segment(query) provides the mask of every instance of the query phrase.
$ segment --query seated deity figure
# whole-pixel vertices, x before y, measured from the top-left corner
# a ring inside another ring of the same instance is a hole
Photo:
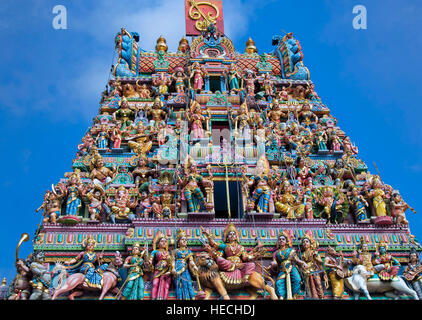
[[[132,117],[133,118],[135,113],[134,112],[130,107],[128,101],[124,97],[121,101],[119,109],[113,113],[113,117],[115,121],[119,120],[121,125],[120,130],[124,131],[129,127],[133,125]]]
[[[380,279],[385,281],[392,280],[397,276],[399,271],[400,265],[399,261],[392,256],[392,255],[387,252],[388,248],[387,244],[382,240],[376,245],[376,251],[373,256],[372,261],[374,270],[378,275]]]
[[[205,245],[205,248],[216,261],[220,272],[220,275],[224,283],[229,283],[239,285],[241,285],[247,282],[249,277],[254,271],[256,267],[255,262],[252,262],[259,258],[260,250],[250,253],[247,252],[244,246],[240,244],[240,240],[239,233],[233,223],[229,223],[223,231],[223,243],[217,243],[209,232],[202,228],[201,227],[202,232],[208,240],[208,244]]]
[[[362,236],[360,239],[359,249],[359,253],[355,250],[353,251],[352,256],[352,260],[354,264],[364,266],[367,272],[367,277],[368,279],[372,277],[375,273],[374,264],[373,266],[372,259],[372,255],[369,251],[369,246],[365,239]]]
[[[95,152],[93,158],[91,162],[91,171],[89,175],[89,177],[93,182],[95,184],[102,185],[100,186],[105,187],[112,182],[113,179],[117,173],[117,169],[114,163],[112,169],[110,169],[105,166],[103,157],[97,152]]]
[[[276,100],[275,98],[271,104],[271,108],[267,115],[268,118],[270,122],[276,123],[280,123],[282,119],[283,118],[287,119],[287,115],[281,108],[277,99]]]
[[[311,111],[311,107],[309,104],[305,103],[306,104],[303,104],[300,111],[297,115],[297,117],[299,120],[301,125],[312,130],[318,129],[317,128],[318,117]]]
[[[124,186],[120,186],[117,190],[112,200],[111,196],[106,197],[106,203],[111,209],[109,217],[112,223],[123,222],[128,221],[126,220],[132,221],[133,218],[135,218],[135,214],[130,210],[137,206],[138,202],[137,198],[130,195],[128,190]]]

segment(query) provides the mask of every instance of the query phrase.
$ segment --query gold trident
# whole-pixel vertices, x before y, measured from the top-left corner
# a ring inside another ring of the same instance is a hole
[[[194,0],[190,0],[190,4],[191,6],[189,10],[189,17],[193,20],[198,20],[202,17],[203,17],[203,21],[197,21],[195,24],[196,29],[199,31],[205,31],[207,28],[211,23],[215,24],[216,20],[219,16],[219,11],[217,7],[213,4],[208,2],[197,2]],[[205,15],[199,8],[200,5],[213,7],[212,8],[216,11],[215,12],[214,16],[212,12],[209,12]]]

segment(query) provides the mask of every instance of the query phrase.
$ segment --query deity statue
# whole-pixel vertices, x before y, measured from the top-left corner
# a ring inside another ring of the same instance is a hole
[[[210,111],[207,108],[207,116],[204,116],[201,105],[196,100],[192,99],[190,109],[186,113],[187,119],[191,125],[190,139],[193,141],[199,139],[205,138],[203,123],[210,121],[211,117]]]
[[[179,300],[194,300],[196,295],[195,291],[192,284],[193,283],[192,279],[191,274],[197,275],[199,271],[195,263],[194,258],[192,251],[187,248],[187,240],[186,233],[182,230],[178,230],[176,237],[176,248],[174,252],[174,261],[173,272],[175,285],[176,297]]]
[[[286,88],[284,85],[281,90],[277,93],[277,98],[285,102],[289,101],[289,95],[291,84],[292,83],[289,83],[289,87]]]
[[[94,143],[96,144],[99,149],[107,149],[109,145],[109,143],[108,141],[110,137],[110,129],[106,126],[108,125],[101,125],[100,130],[98,133],[97,137],[95,139]]]
[[[188,79],[188,78],[183,71],[183,68],[179,67],[177,67],[174,69],[175,71],[172,76],[172,79],[174,79],[177,93],[184,93],[185,91],[186,86],[184,81]]]
[[[223,282],[239,285],[247,283],[249,277],[254,271],[256,266],[254,260],[260,257],[259,246],[255,247],[255,252],[249,253],[246,251],[245,247],[240,244],[239,233],[234,224],[229,223],[223,231],[223,243],[217,243],[213,238],[209,232],[201,228],[202,232],[208,240],[209,244],[205,245],[206,250],[210,252],[217,264],[220,272],[219,272]]]
[[[153,143],[151,140],[151,136],[155,134],[155,132],[151,130],[152,131],[147,132],[147,130],[144,126],[142,122],[139,122],[135,129],[137,133],[129,134],[126,138],[129,148],[139,156],[144,158],[148,154],[152,147]]]
[[[422,300],[422,266],[419,257],[419,253],[412,247],[409,254],[409,261],[403,272],[404,277],[411,286],[416,292],[420,300]]]
[[[268,270],[276,270],[278,273],[276,280],[276,292],[280,299],[288,300],[295,299],[300,290],[301,280],[300,274],[298,270],[298,266],[304,268],[308,267],[306,263],[298,258],[296,250],[292,248],[292,243],[290,235],[287,232],[283,231],[278,236],[276,247],[271,264],[268,268]]]
[[[135,218],[135,214],[130,211],[137,206],[138,202],[135,196],[131,196],[128,191],[124,186],[120,186],[117,190],[113,200],[110,196],[106,197],[106,203],[111,209],[110,218],[113,223],[119,222],[123,222],[127,220],[132,221],[133,218]]]
[[[300,217],[306,217],[306,219],[312,219],[314,218],[313,213],[313,208],[312,203],[313,199],[312,192],[310,188],[303,188],[299,187],[296,191],[296,198],[297,196],[296,202],[301,205],[297,208],[297,216]]]
[[[245,82],[246,92],[248,96],[254,96],[255,94],[255,82],[257,79],[258,78],[254,77],[254,73],[252,71],[248,70],[246,72],[246,76],[244,79]]]
[[[140,85],[139,84],[139,78],[136,82],[136,89],[139,94],[140,98],[145,99],[150,99],[152,94],[150,90],[147,88],[146,84]]]
[[[367,243],[363,237],[360,238],[359,252],[358,253],[355,249],[351,255],[353,256],[352,260],[354,264],[364,266],[367,272],[367,277],[368,279],[372,277],[375,273],[375,270],[372,261],[372,255],[369,251],[368,243]]]
[[[104,214],[102,213],[109,210],[109,208],[104,204],[105,196],[105,192],[101,185],[97,184],[94,184],[90,186],[91,190],[87,193],[86,192],[86,196],[88,199],[88,211],[90,215],[90,219],[93,220],[100,221]]]
[[[287,114],[281,109],[279,103],[277,99],[274,99],[272,103],[271,104],[271,109],[268,113],[267,116],[270,121],[274,123],[280,123],[282,118],[287,118]]]
[[[94,144],[94,139],[92,135],[91,131],[88,131],[82,139],[82,144],[79,144],[78,147],[78,153],[81,157],[82,156],[89,152],[91,148]]]
[[[326,151],[328,150],[327,146],[328,138],[326,133],[324,129],[322,129],[318,124],[314,135],[315,137],[315,143],[317,147],[318,151]]]
[[[48,269],[43,263],[45,255],[43,251],[37,251],[30,255],[29,266],[32,276],[30,283],[32,287],[32,293],[28,300],[50,300],[51,298],[49,289],[51,284],[51,274]]]
[[[387,216],[386,205],[385,201],[383,200],[386,198],[384,190],[382,189],[382,185],[378,177],[374,177],[373,181],[372,182],[372,187],[371,191],[368,192],[367,188],[364,189],[366,193],[367,197],[372,198],[372,203],[375,210],[375,213],[377,217]]]
[[[344,199],[338,195],[334,193],[334,188],[330,187],[331,186],[327,186],[316,189],[316,194],[315,199],[317,203],[323,207],[323,210],[327,218],[328,223],[341,223],[341,213],[338,207],[344,202]]]
[[[323,276],[324,282],[326,289],[328,286],[328,279],[326,274],[323,268],[323,263],[321,258],[317,250],[318,243],[314,240],[312,236],[305,234],[301,241],[301,250],[299,254],[299,258],[306,263],[302,268],[303,273],[305,277],[305,284],[308,296],[314,299],[324,299],[324,293],[321,276]]]
[[[355,145],[354,146],[347,135],[343,140],[342,142],[344,153],[348,155],[354,155],[358,154],[358,149]]]
[[[359,190],[355,187],[353,187],[351,196],[349,197],[349,201],[353,209],[354,213],[355,216],[358,223],[368,222],[369,220],[367,214],[366,207],[370,207],[368,203],[363,196],[359,194]]]
[[[325,268],[328,268],[327,272],[331,283],[332,291],[335,300],[339,300],[343,299],[344,289],[344,279],[349,276],[349,271],[345,270],[345,266],[351,264],[351,260],[347,259],[344,259],[342,252],[337,252],[335,248],[331,246],[328,246],[324,261]]]
[[[120,103],[120,108],[112,114],[115,121],[120,120],[121,126],[119,130],[124,131],[129,127],[133,125],[133,121],[130,119],[135,116],[133,115],[135,114],[133,110],[129,107],[128,101],[124,98],[123,98]]]
[[[149,264],[153,266],[153,275],[152,286],[151,299],[156,300],[167,300],[169,293],[169,289],[171,282],[171,275],[173,268],[173,258],[168,249],[168,240],[162,232],[158,231],[155,236],[153,240],[153,250],[151,253],[149,260]]]
[[[274,92],[274,83],[273,81],[270,73],[265,73],[263,77],[263,86],[265,93],[266,96],[273,96]]]
[[[201,67],[198,62],[194,62],[190,68],[189,79],[193,79],[193,90],[198,93],[201,91],[204,84],[204,78],[207,74],[206,70],[202,68]]]
[[[18,257],[19,249],[22,243],[29,240],[29,234],[23,234],[16,248],[16,260],[15,265],[17,274],[10,284],[10,295],[7,300],[28,300],[31,294],[31,287],[30,282],[32,275],[30,268],[25,260]]]
[[[304,159],[300,157],[299,156],[296,160],[296,167],[297,165],[296,172],[296,179],[297,179],[300,186],[312,188],[313,184],[312,179],[314,175],[306,164]]]
[[[311,111],[311,107],[308,103],[304,103],[306,104],[303,104],[300,111],[297,115],[297,119],[298,118],[301,125],[306,128],[313,130],[317,129],[317,127],[318,117]]]
[[[161,100],[159,96],[156,96],[152,106],[147,109],[147,115],[152,117],[151,124],[153,127],[158,128],[159,124],[163,121],[166,122],[167,120],[167,112],[163,110],[164,104],[162,100]]]
[[[102,263],[103,253],[97,255],[94,250],[95,250],[96,242],[92,237],[88,237],[84,242],[85,250],[81,252],[74,258],[73,258],[65,263],[69,266],[68,273],[71,275],[75,273],[80,273],[84,274],[85,283],[88,287],[93,288],[101,289],[103,285],[103,273],[108,269],[108,263]]]
[[[127,83],[122,87],[123,89],[123,94],[124,98],[135,98],[135,99],[140,97],[139,93],[136,91],[132,84],[128,83]]]
[[[89,177],[93,182],[95,184],[102,185],[100,186],[105,187],[112,182],[115,177],[117,173],[117,169],[115,165],[110,169],[105,166],[103,157],[99,153],[94,151],[94,155],[91,161],[91,172],[89,173]]]
[[[79,169],[75,169],[75,170],[69,178],[66,185],[60,184],[56,185],[61,189],[61,193],[62,193],[66,199],[66,206],[65,215],[77,216],[80,208],[82,204],[81,201],[81,197],[84,193],[84,186],[82,182],[81,183],[80,173]]]
[[[341,151],[342,144],[339,137],[338,136],[335,130],[334,130],[332,134],[329,139],[330,141],[331,148],[329,149],[333,152],[337,152]]]
[[[143,190],[148,187],[151,178],[156,170],[152,169],[149,165],[149,163],[148,158],[144,157],[139,157],[138,162],[137,160],[137,165],[133,171],[132,170],[132,174],[136,187],[139,188],[141,189],[139,190]]]
[[[147,248],[143,248],[142,252],[139,243],[135,243],[132,247],[131,255],[126,258],[122,267],[128,269],[128,274],[125,287],[124,288],[122,294],[127,300],[143,300],[144,296],[144,282],[143,278],[144,272],[143,267],[144,269],[145,260],[148,260],[148,253]]]
[[[44,196],[44,202],[36,211],[44,210],[44,215],[43,223],[47,223],[49,222],[53,224],[57,222],[57,219],[61,212],[61,206],[62,200],[64,196],[61,192],[61,188],[52,186],[52,190],[47,190]]]
[[[407,226],[409,224],[407,218],[406,220],[405,211],[408,209],[415,213],[417,212],[412,208],[405,202],[403,200],[399,192],[397,191],[392,193],[392,199],[390,202],[391,210],[391,214],[394,219],[396,224],[401,224]]]
[[[236,65],[233,63],[232,63],[229,68],[228,73],[226,70],[226,75],[228,75],[228,81],[229,89],[231,94],[237,93],[239,91],[240,87],[239,80],[240,82],[241,77],[238,71],[237,70]]]
[[[373,266],[380,279],[384,281],[391,280],[398,275],[400,265],[399,261],[392,256],[387,252],[388,248],[387,244],[382,240],[376,245],[376,251],[372,259]]]
[[[201,184],[205,188],[212,188],[213,184],[212,180],[204,179],[200,173],[198,173],[196,163],[192,157],[188,155],[185,160],[184,169],[184,177],[183,179],[177,176],[177,178],[182,187],[182,194],[187,203],[189,212],[199,212],[201,206],[208,207],[213,204],[208,204],[204,195],[200,187]]]
[[[122,134],[120,129],[121,125],[120,121],[116,121],[116,125],[111,131],[111,136],[110,138],[113,143],[113,149],[119,149],[121,146],[122,138]]]
[[[292,219],[301,218],[298,214],[300,211],[303,215],[304,208],[299,209],[302,204],[297,204],[296,198],[293,194],[293,189],[288,180],[285,180],[282,184],[282,193],[276,198],[278,198],[275,204],[276,211],[279,212],[283,215],[288,219]]]
[[[264,154],[257,162],[255,170],[255,174],[248,180],[247,184],[254,188],[252,195],[248,202],[248,206],[251,210],[256,207],[257,212],[262,213],[267,213],[271,211],[269,206],[272,199],[272,194],[271,189],[269,185],[269,164]]]
[[[152,83],[152,84],[158,88],[157,93],[159,95],[167,94],[168,92],[168,85],[170,85],[172,81],[170,77],[165,73],[163,72],[159,72],[158,75],[158,77],[154,77]]]
[[[253,122],[249,114],[248,109],[246,102],[244,102],[244,103],[240,105],[239,109],[236,113],[236,117],[233,117],[231,111],[230,113],[230,117],[232,122],[234,122],[235,126],[235,131],[234,136],[237,137],[241,137],[244,139],[250,139],[250,133],[251,127],[253,124]]]

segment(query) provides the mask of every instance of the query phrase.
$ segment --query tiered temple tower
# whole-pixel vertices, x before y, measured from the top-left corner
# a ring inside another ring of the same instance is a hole
[[[36,232],[33,242],[35,252],[43,251],[50,270],[59,262],[69,261],[83,251],[89,238],[96,240],[95,253],[104,252],[103,261],[112,262],[118,250],[124,260],[137,244],[151,252],[157,234],[162,233],[169,239],[170,251],[178,240],[177,233],[182,229],[186,234],[188,248],[195,253],[203,251],[206,240],[202,227],[218,242],[223,240],[224,231],[230,222],[236,227],[240,243],[248,251],[259,243],[264,247],[256,270],[271,276],[265,267],[270,265],[279,235],[283,232],[291,237],[293,247],[299,254],[303,238],[310,238],[322,259],[326,258],[328,246],[333,246],[351,260],[364,242],[372,254],[382,245],[387,244],[389,253],[400,263],[402,272],[411,249],[422,250],[410,232],[403,212],[408,208],[396,190],[368,171],[368,166],[358,157],[358,149],[350,140],[317,94],[308,69],[304,64],[301,46],[292,33],[272,37],[273,52],[261,53],[249,37],[243,50],[237,51],[219,22],[205,23],[190,40],[182,37],[176,52],[168,47],[164,37],[160,35],[153,52],[142,51],[142,40],[137,33],[122,29],[115,37],[118,59],[113,68],[113,76],[102,96],[98,112],[78,147],[71,171],[67,173],[46,193],[40,210],[46,218]],[[297,298],[312,298],[308,278],[302,272],[302,287]],[[145,270],[145,299],[151,298],[152,276]],[[248,294],[243,290],[230,292],[231,297],[243,298]],[[334,298],[332,287],[324,290],[324,299]],[[175,290],[171,284],[168,299],[175,299]],[[126,278],[121,274],[120,287]],[[348,299],[350,291],[346,291],[343,296]],[[321,268],[329,273],[326,265]]]

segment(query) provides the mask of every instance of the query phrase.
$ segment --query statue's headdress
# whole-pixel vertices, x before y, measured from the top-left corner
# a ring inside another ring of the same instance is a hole
[[[226,242],[227,242],[227,238],[229,233],[233,231],[236,235],[237,241],[239,241],[239,233],[234,224],[233,223],[229,223],[226,227],[223,232],[223,241]]]
[[[86,248],[89,244],[93,244],[95,246],[97,243],[95,239],[94,239],[92,235],[88,236],[83,242],[83,244],[82,242],[84,248]]]
[[[177,245],[180,239],[184,237],[186,237],[186,232],[184,230],[180,229],[178,229],[176,235],[176,245]]]
[[[166,239],[167,239],[165,235],[160,231],[158,231],[154,237],[153,242],[153,250],[156,250],[157,248],[157,243],[159,243],[163,238]],[[166,250],[168,250],[168,241],[166,245]]]
[[[282,231],[278,233],[278,238],[282,236],[285,237],[287,244],[288,247],[292,247],[292,240],[290,234],[286,231]],[[278,242],[277,240],[276,248],[278,249]]]

